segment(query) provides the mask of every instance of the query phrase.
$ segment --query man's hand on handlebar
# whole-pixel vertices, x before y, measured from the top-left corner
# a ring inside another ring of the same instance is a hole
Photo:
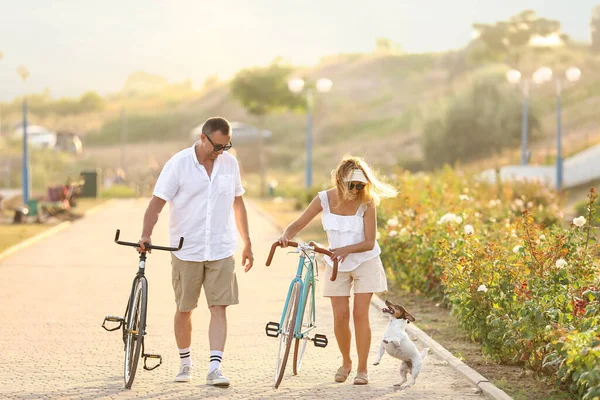
[[[135,249],[139,252],[143,252],[146,251],[149,253],[151,253],[151,249],[146,249],[146,245],[151,245],[151,238],[142,236],[138,242],[139,243],[139,247]]]

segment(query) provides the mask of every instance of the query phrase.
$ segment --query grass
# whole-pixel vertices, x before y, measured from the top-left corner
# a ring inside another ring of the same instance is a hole
[[[11,247],[45,231],[57,225],[63,221],[52,219],[52,221],[47,223],[11,224],[13,223],[8,223],[0,224],[0,253]],[[101,199],[85,198],[83,199],[79,199],[77,207],[73,208],[74,213],[83,214],[92,208],[106,201],[106,199]],[[7,210],[1,215],[10,220],[11,215]]]
[[[137,197],[137,194],[135,188],[120,184],[115,184],[109,188],[105,189],[100,192],[100,197],[105,198],[133,198]]]

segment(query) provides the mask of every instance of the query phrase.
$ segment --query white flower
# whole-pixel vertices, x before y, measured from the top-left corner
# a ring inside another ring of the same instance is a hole
[[[489,220],[490,223],[496,223],[497,221],[494,217],[490,217]]]
[[[488,291],[488,287],[487,289],[486,285],[483,284],[479,286],[477,290],[479,292],[486,292]]]
[[[405,215],[409,217],[414,217],[415,215],[415,214],[414,210],[410,209],[406,209],[404,212]]]
[[[482,215],[478,212],[477,212],[473,215],[477,218],[480,218],[481,216]]]
[[[515,246],[513,249],[513,253],[517,253],[524,247],[522,246]]]
[[[472,225],[469,224],[464,226],[464,230],[465,234],[470,235],[474,233],[474,229]]]
[[[440,224],[446,223],[453,222],[460,224],[462,222],[462,218],[456,216],[456,215],[452,213],[448,213],[443,216],[440,219],[437,223]]]
[[[390,227],[396,227],[399,223],[398,218],[396,217],[390,219],[388,219],[387,224]]]
[[[389,232],[389,236],[392,237],[396,236],[397,235],[397,231],[395,230],[393,230]]]
[[[440,219],[437,223],[439,225],[447,223],[454,223],[459,225],[463,223],[463,218],[452,213],[448,213],[443,216]]]
[[[540,242],[541,241],[544,241],[546,238],[547,237],[543,234],[542,233],[539,237]]]
[[[408,234],[409,233],[407,229],[404,227],[400,230],[399,235],[404,236]]]
[[[558,259],[556,262],[556,267],[561,269],[567,266],[567,262],[563,259]]]
[[[379,240],[381,235],[380,236],[380,232],[378,230],[376,233],[376,240]]]
[[[466,201],[470,200],[469,196],[467,195],[460,195],[460,200],[462,201]]]
[[[521,199],[518,198],[514,200],[515,205],[520,208],[523,208],[524,206],[524,201]]]
[[[573,219],[573,224],[579,227],[581,227],[587,223],[586,218],[583,216],[578,217]]]

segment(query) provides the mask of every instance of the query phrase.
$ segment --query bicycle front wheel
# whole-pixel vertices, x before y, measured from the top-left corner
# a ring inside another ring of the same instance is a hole
[[[126,338],[125,349],[124,376],[125,388],[130,389],[133,383],[139,359],[146,327],[147,297],[147,282],[145,278],[141,276],[138,280],[132,292],[131,302],[129,306],[129,312],[126,321],[126,330],[125,334]]]
[[[300,282],[296,282],[293,286],[291,292],[286,313],[283,320],[283,324],[281,328],[279,352],[276,366],[275,381],[275,388],[278,388],[283,378],[292,343],[294,339],[294,334],[296,326],[296,318],[298,310],[300,295]]]
[[[313,286],[311,281],[308,285],[307,296],[304,302],[305,306],[303,310],[299,310],[302,316],[302,324],[299,330],[300,332],[304,332],[313,326],[314,321],[313,306]],[[300,370],[304,354],[306,350],[308,339],[305,338],[301,339],[296,339],[295,342],[293,370],[294,375],[297,375]]]

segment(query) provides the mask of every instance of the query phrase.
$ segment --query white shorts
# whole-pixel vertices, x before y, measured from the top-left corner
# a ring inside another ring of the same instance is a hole
[[[353,294],[364,293],[377,293],[386,292],[388,288],[384,267],[379,256],[375,258],[364,262],[352,271],[346,272],[339,272],[335,281],[330,280],[333,272],[333,268],[327,264],[325,274],[325,280],[323,284],[323,297],[350,296],[352,286],[354,287]]]

